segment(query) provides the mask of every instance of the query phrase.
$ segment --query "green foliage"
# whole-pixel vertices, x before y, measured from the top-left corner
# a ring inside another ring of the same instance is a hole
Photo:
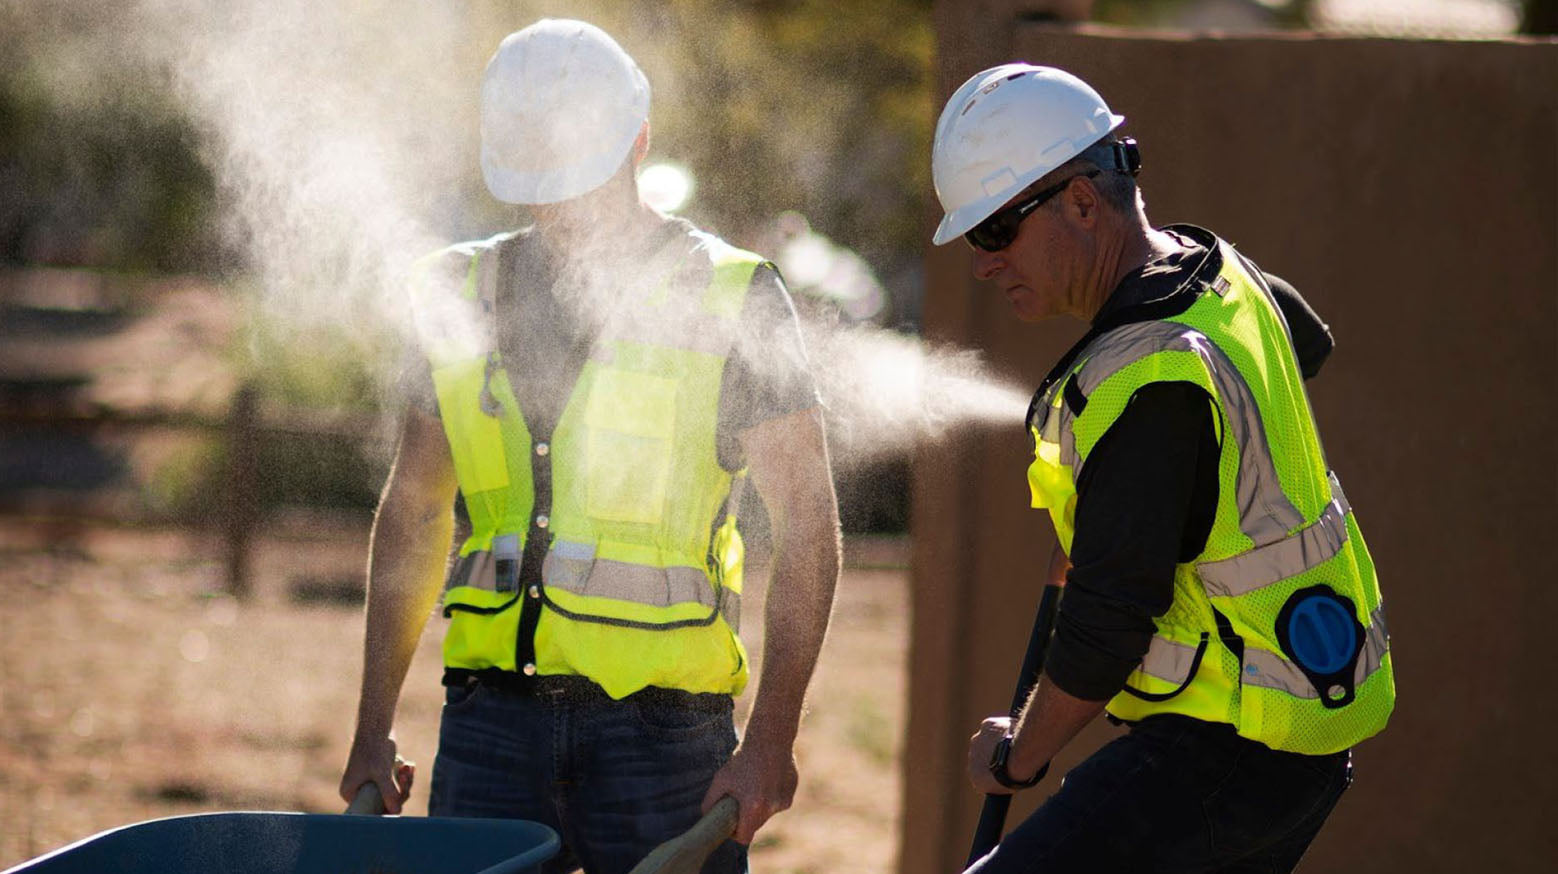
[[[307,327],[286,326],[270,318],[246,318],[243,343],[234,350],[236,369],[260,390],[261,395],[285,406],[312,409],[344,409],[369,412],[379,409],[382,394],[375,376],[377,349],[363,342],[359,331],[324,322]]]
[[[215,211],[213,179],[197,157],[195,134],[187,120],[153,97],[135,102],[108,101],[66,105],[50,100],[44,88],[22,68],[0,74],[0,263],[79,264],[160,272],[214,266],[218,257],[210,222]]]
[[[386,471],[362,453],[358,440],[347,437],[329,437],[309,434],[266,434],[259,447],[257,460],[258,480],[254,498],[259,507],[302,506],[341,509],[371,509],[377,504],[377,488],[383,482]]]
[[[921,250],[929,183],[930,126],[934,116],[931,68],[934,45],[928,3],[886,0],[841,4],[804,0],[734,6],[702,0],[674,0],[665,6],[687,36],[671,45],[678,99],[664,109],[655,129],[667,153],[684,160],[711,182],[700,204],[708,219],[739,238],[784,209],[799,210],[820,230],[855,247],[876,264]]]
[[[1558,35],[1558,0],[1525,0],[1522,4],[1521,33],[1529,35],[1546,36]]]
[[[851,702],[846,729],[846,739],[853,750],[879,766],[889,765],[893,758],[893,724],[886,717],[877,702],[868,697],[858,697]]]
[[[880,270],[917,262],[923,241],[929,174],[933,40],[929,0],[866,0],[842,4],[810,0],[649,0],[633,3],[477,2],[463,5],[473,58],[446,59],[457,69],[470,69],[473,99],[480,62],[506,33],[545,15],[586,18],[614,33],[643,65],[654,87],[652,160],[671,159],[690,166],[700,183],[688,216],[746,245],[758,245],[774,215],[798,209],[821,231],[858,249]],[[51,65],[75,56],[67,46],[118,13],[68,3],[0,15],[0,24],[15,25],[0,47],[16,48],[17,61],[0,70],[0,262],[100,265],[171,271],[227,269],[233,258],[221,245],[218,188],[199,151],[204,145],[158,72],[131,68],[85,76],[87,94],[67,102]],[[461,193],[470,194],[453,236],[513,223],[511,213],[484,196],[473,161]]]
[[[218,509],[217,492],[223,481],[225,454],[221,441],[213,436],[189,433],[163,454],[142,477],[140,496],[147,512],[154,518],[174,518],[184,520],[194,520],[207,517]]]

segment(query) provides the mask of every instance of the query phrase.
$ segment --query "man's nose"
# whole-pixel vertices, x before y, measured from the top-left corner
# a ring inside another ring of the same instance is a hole
[[[1002,252],[990,252],[977,247],[972,247],[974,256],[973,265],[973,275],[980,280],[989,280],[995,278],[1006,264]]]

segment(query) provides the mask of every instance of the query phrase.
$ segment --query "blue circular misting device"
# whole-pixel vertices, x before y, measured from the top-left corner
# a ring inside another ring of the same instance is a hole
[[[1364,633],[1351,600],[1325,585],[1317,585],[1294,592],[1279,611],[1275,630],[1279,645],[1286,656],[1302,671],[1318,693],[1322,704],[1328,708],[1342,707],[1354,698],[1354,670],[1363,646]]]
[[[1333,674],[1349,664],[1357,647],[1357,633],[1351,612],[1335,599],[1313,594],[1297,603],[1288,618],[1287,631],[1294,653],[1294,660],[1303,667],[1318,674]]]

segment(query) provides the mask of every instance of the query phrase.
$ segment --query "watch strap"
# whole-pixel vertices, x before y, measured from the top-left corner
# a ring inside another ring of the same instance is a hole
[[[1007,767],[1013,738],[1009,733],[1001,738],[992,754],[989,769],[994,779],[1004,787],[1015,790],[1030,788],[1040,782],[1047,773],[1048,763],[1044,764],[1031,778],[1021,781],[1017,780],[1010,775]]]

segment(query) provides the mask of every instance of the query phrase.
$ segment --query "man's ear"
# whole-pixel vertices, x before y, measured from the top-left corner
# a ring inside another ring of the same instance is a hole
[[[1101,203],[1100,193],[1090,178],[1083,176],[1077,178],[1064,192],[1064,201],[1067,211],[1072,213],[1085,227],[1093,227],[1098,222]]]
[[[636,165],[642,162],[647,155],[650,143],[650,125],[647,119],[643,124],[634,144],[632,153],[633,159],[633,163]]]

